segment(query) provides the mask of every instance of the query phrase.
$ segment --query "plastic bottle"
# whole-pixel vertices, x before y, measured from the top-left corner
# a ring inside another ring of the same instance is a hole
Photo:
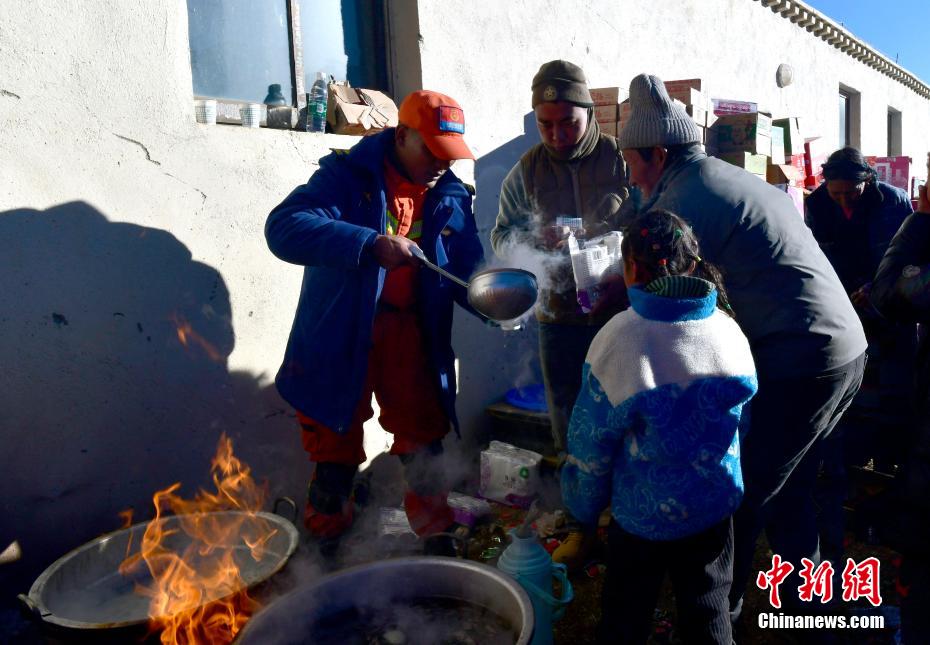
[[[306,129],[308,132],[325,133],[327,106],[327,90],[326,77],[325,72],[317,72],[316,79],[313,84],[310,91],[307,95],[307,118]]]

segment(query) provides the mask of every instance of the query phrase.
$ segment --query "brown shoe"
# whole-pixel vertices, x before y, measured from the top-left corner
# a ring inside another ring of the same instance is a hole
[[[587,531],[576,530],[570,531],[559,547],[553,553],[552,558],[555,563],[565,564],[569,572],[575,572],[581,569],[591,557],[597,545],[597,533],[593,530]]]

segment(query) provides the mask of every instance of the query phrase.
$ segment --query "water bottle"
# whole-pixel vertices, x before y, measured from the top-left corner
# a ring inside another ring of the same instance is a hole
[[[324,72],[317,72],[316,79],[313,84],[310,91],[307,95],[307,114],[306,129],[308,132],[325,133],[327,106],[327,86]]]

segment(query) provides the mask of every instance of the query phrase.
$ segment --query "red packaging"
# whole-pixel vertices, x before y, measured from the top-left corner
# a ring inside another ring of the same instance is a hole
[[[805,138],[805,170],[806,174],[805,187],[812,189],[819,187],[823,180],[822,175],[822,165],[826,161],[829,151],[827,148],[825,139],[821,137]]]

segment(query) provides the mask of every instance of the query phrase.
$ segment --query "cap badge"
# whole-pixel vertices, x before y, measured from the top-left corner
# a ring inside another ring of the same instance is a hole
[[[463,111],[456,106],[439,106],[439,130],[443,132],[453,132],[461,134],[465,133],[464,118]]]
[[[557,91],[554,85],[549,85],[544,89],[543,96],[544,100],[549,101],[554,101],[557,97]]]

